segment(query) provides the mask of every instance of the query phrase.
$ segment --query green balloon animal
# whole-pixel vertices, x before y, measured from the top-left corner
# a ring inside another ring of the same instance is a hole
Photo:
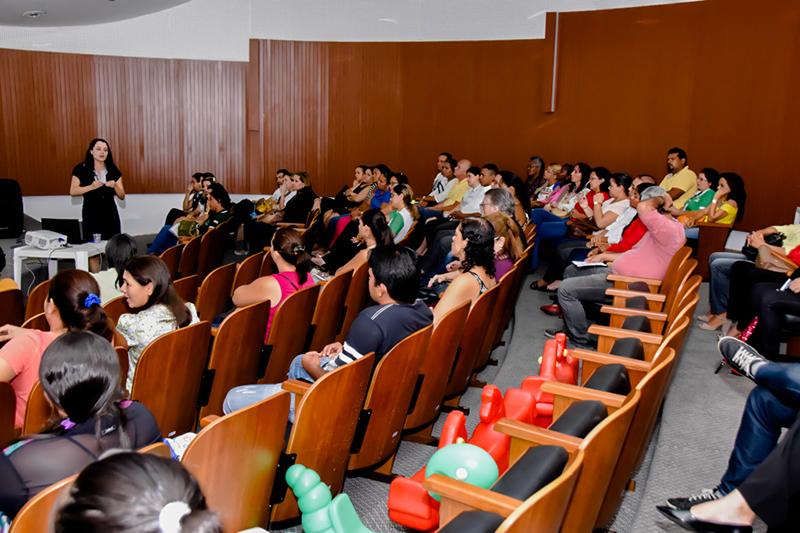
[[[425,477],[438,473],[474,486],[488,489],[496,482],[499,476],[499,469],[493,457],[487,452],[478,446],[466,443],[460,438],[459,442],[442,448],[435,452],[428,462],[425,471]],[[429,492],[430,496],[437,501],[441,501],[441,495]]]
[[[357,514],[348,496],[343,493],[332,499],[330,489],[320,479],[319,475],[315,471],[308,469],[302,465],[297,464],[290,467],[286,473],[286,482],[292,489],[298,501],[298,506],[302,514],[302,525],[305,533],[375,533],[364,526]]]

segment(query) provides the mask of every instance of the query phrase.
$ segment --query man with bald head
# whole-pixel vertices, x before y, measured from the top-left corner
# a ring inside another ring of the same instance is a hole
[[[467,171],[471,166],[470,160],[462,159],[456,165],[453,170],[454,177],[457,181],[451,186],[446,198],[441,202],[429,207],[419,207],[418,210],[420,215],[419,222],[423,224],[432,218],[444,218],[443,210],[451,211],[459,209],[464,195],[470,187],[467,178]],[[424,243],[425,232],[417,229],[412,237],[411,243],[411,247],[418,250],[418,253],[423,253],[425,249],[417,249]]]

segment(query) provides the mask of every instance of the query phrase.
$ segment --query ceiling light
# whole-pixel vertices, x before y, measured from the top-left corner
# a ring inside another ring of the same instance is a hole
[[[41,16],[46,14],[46,11],[35,10],[33,11],[29,11],[22,14],[23,17],[30,18],[37,18]]]

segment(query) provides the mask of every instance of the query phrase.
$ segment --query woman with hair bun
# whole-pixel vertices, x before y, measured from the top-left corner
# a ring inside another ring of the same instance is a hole
[[[358,232],[351,240],[339,239],[332,246],[330,252],[320,257],[312,258],[313,262],[326,271],[338,274],[348,269],[354,269],[368,259],[369,250],[377,246],[393,244],[393,236],[385,215],[380,209],[370,209],[356,220]]]
[[[40,361],[45,350],[56,338],[68,331],[91,331],[106,338],[110,342],[113,336],[99,297],[100,289],[92,275],[82,270],[63,270],[52,279],[48,295],[43,308],[49,327],[49,331],[22,328],[10,325],[6,325],[0,328],[0,341],[9,341],[0,351],[0,381],[9,381],[15,392],[16,400],[15,425],[23,426],[27,400],[31,389],[37,380]]]
[[[13,517],[28,500],[50,485],[78,472],[87,465],[97,460],[102,453],[113,448],[136,449],[158,442],[161,438],[161,433],[154,418],[146,407],[136,402],[124,401],[124,392],[120,385],[120,365],[116,354],[109,340],[90,332],[67,332],[52,342],[42,356],[37,374],[45,396],[55,408],[58,414],[41,434],[25,436],[4,450],[0,457],[0,513]]]
[[[266,344],[275,314],[285,299],[295,292],[314,285],[314,280],[309,274],[312,264],[310,255],[303,244],[299,233],[296,229],[288,227],[278,228],[273,236],[270,251],[271,257],[279,273],[261,277],[249,284],[237,288],[233,295],[233,302],[236,307],[244,307],[268,299],[271,303],[269,318],[265,339]]]
[[[87,466],[75,480],[67,500],[55,514],[55,533],[222,533],[223,529],[217,515],[208,509],[205,498],[196,480],[180,462],[150,454],[116,453]]]
[[[129,360],[129,370],[126,383],[126,389],[131,390],[138,360],[144,349],[154,340],[162,335],[183,327],[200,322],[193,303],[184,303],[178,295],[174,287],[167,267],[160,258],[150,255],[134,256],[124,267],[121,290],[126,297],[128,306],[134,312],[121,315],[116,328],[127,344]]]

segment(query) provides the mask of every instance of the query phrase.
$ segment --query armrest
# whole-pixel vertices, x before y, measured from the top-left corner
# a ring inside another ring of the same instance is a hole
[[[274,224],[278,227],[286,227],[301,228],[305,228],[305,224],[301,223],[278,222]]]
[[[663,303],[666,299],[666,295],[658,293],[652,293],[636,291],[617,289],[606,289],[606,295],[626,299],[641,296],[647,299],[648,301],[659,302]]]
[[[218,326],[212,326],[211,332],[211,336],[214,337],[217,335],[219,328]]]
[[[652,368],[652,364],[648,362],[618,356],[604,353],[596,352],[580,349],[572,349],[571,357],[587,362],[594,363],[598,365],[621,364],[629,371],[647,373]]]
[[[635,277],[618,275],[614,274],[609,274],[606,278],[610,281],[615,281],[615,288],[617,288],[617,283],[621,283],[628,284],[636,282],[643,282],[647,284],[651,288],[658,288],[662,285],[662,281],[654,279],[641,278]]]
[[[666,321],[668,317],[665,313],[622,307],[617,307],[605,305],[601,307],[601,312],[606,314],[625,317],[638,316],[643,316],[654,321]]]
[[[290,379],[292,380],[287,380],[282,383],[282,389],[296,394],[301,396],[305,394],[312,384],[300,380]]]
[[[209,415],[205,417],[204,417],[200,420],[200,424],[199,424],[201,428],[205,428],[213,422],[220,418],[220,416],[216,415]]]
[[[475,509],[489,511],[507,517],[517,509],[523,502],[513,498],[457,480],[448,477],[442,474],[432,474],[423,481],[422,485],[425,489],[442,496],[442,505],[446,506],[446,499]]]
[[[543,428],[504,418],[496,421],[493,429],[511,437],[539,445],[549,445],[562,446],[570,453],[574,453],[582,443],[583,439],[556,432]]]
[[[606,337],[615,339],[632,337],[640,339],[645,344],[649,344],[660,345],[664,336],[650,333],[645,333],[604,326],[593,325],[589,327],[588,332],[602,337]]]
[[[587,388],[575,385],[571,385],[559,382],[550,381],[541,384],[540,391],[569,399],[574,401],[591,400],[599,401],[612,408],[617,409],[621,407],[625,400],[625,396],[616,394]]]
[[[727,228],[729,229],[733,227],[733,223],[723,224],[717,223],[715,222],[697,221],[694,226],[701,227]]]

